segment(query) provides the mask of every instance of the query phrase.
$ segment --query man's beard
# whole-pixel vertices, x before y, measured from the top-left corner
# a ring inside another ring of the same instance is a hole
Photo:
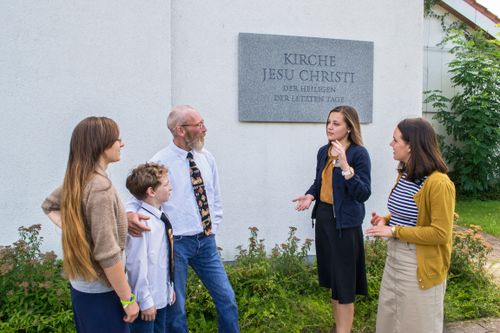
[[[202,134],[196,135],[192,135],[188,133],[185,138],[186,145],[191,149],[197,152],[199,152],[203,149],[204,145],[204,135]]]

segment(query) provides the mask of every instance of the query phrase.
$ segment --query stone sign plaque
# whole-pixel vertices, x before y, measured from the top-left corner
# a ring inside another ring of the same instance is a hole
[[[325,122],[329,111],[337,105],[351,105],[357,109],[362,123],[370,123],[372,119],[373,89],[373,42],[305,37],[239,33],[239,121],[277,122]]]

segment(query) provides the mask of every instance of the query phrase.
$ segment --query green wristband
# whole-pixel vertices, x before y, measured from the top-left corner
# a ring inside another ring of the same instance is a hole
[[[132,292],[131,295],[129,299],[130,300],[120,300],[121,303],[124,309],[129,305],[134,303],[136,301],[136,297]]]

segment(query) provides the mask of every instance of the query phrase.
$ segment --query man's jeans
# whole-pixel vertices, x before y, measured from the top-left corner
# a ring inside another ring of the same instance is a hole
[[[233,290],[228,279],[221,260],[218,254],[214,235],[207,236],[201,235],[194,236],[174,236],[175,263],[174,264],[175,274],[174,287],[176,295],[176,302],[172,305],[167,307],[167,332],[184,333],[188,332],[185,306],[186,298],[186,287],[188,268],[188,264],[192,267],[211,295],[216,307],[218,318],[218,331],[221,333],[228,333],[239,332],[238,315],[238,310]]]

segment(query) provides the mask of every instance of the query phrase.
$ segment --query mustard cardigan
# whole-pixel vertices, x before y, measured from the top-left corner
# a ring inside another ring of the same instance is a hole
[[[416,244],[417,270],[417,277],[419,285],[423,289],[430,288],[445,281],[450,266],[452,242],[452,231],[455,206],[455,187],[453,183],[446,174],[436,171],[434,171],[425,181],[421,189],[413,196],[418,210],[417,223],[415,227],[401,226],[396,226],[395,237],[402,241]],[[390,214],[384,217],[387,224],[390,219]]]

